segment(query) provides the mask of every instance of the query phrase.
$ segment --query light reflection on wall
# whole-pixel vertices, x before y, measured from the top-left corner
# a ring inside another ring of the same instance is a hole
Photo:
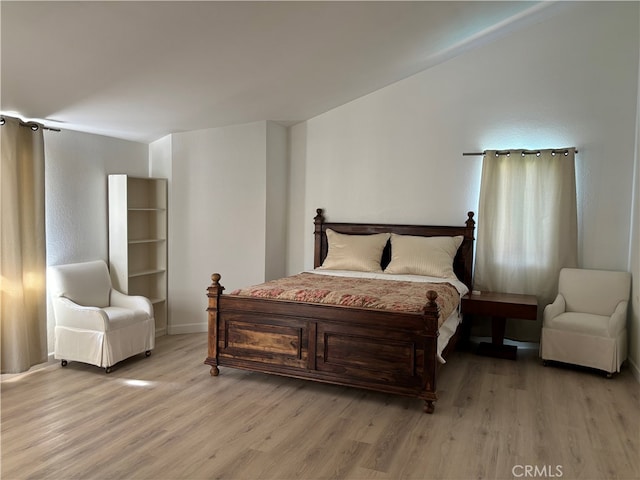
[[[487,131],[482,135],[481,142],[483,149],[494,149],[498,150],[519,149],[526,149],[531,150],[575,147],[579,149],[580,145],[574,145],[574,139],[571,133],[553,123],[553,129],[548,125],[543,125],[536,121],[532,122],[528,122],[520,117],[516,122],[516,119],[505,118],[503,122],[494,122],[494,127]]]

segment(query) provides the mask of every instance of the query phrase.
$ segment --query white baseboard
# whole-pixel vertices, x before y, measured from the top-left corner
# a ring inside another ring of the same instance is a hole
[[[208,330],[208,323],[191,323],[193,324],[173,325],[169,325],[167,331],[168,335],[186,334],[193,333],[206,333]]]

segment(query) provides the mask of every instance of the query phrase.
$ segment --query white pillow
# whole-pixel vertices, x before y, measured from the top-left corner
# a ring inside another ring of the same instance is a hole
[[[453,268],[453,260],[463,240],[463,236],[449,237],[427,237],[391,234],[391,260],[384,272],[394,274],[409,274],[429,276],[444,278],[456,278]]]
[[[330,229],[326,229],[326,233],[328,242],[328,253],[320,269],[345,270],[372,272],[382,272],[381,264],[382,254],[390,235],[386,233],[366,235],[358,235],[340,234]]]

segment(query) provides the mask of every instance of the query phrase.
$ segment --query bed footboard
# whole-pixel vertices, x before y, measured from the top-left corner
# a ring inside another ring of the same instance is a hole
[[[424,410],[432,414],[437,397],[435,384],[438,316],[437,293],[429,290],[423,314],[400,313],[333,306],[224,295],[219,274],[212,274],[212,283],[208,289],[208,354],[205,363],[211,366],[211,376],[219,375],[219,366],[226,366],[372,390],[421,398],[425,403]]]

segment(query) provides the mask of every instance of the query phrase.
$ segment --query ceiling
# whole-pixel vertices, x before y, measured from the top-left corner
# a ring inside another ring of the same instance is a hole
[[[47,125],[148,143],[171,133],[266,120],[292,124],[310,118],[407,77],[541,17],[550,3],[517,1],[423,2],[242,2],[164,2],[30,2],[1,0],[1,71],[0,108],[4,113],[17,112],[24,119],[38,119]]]

